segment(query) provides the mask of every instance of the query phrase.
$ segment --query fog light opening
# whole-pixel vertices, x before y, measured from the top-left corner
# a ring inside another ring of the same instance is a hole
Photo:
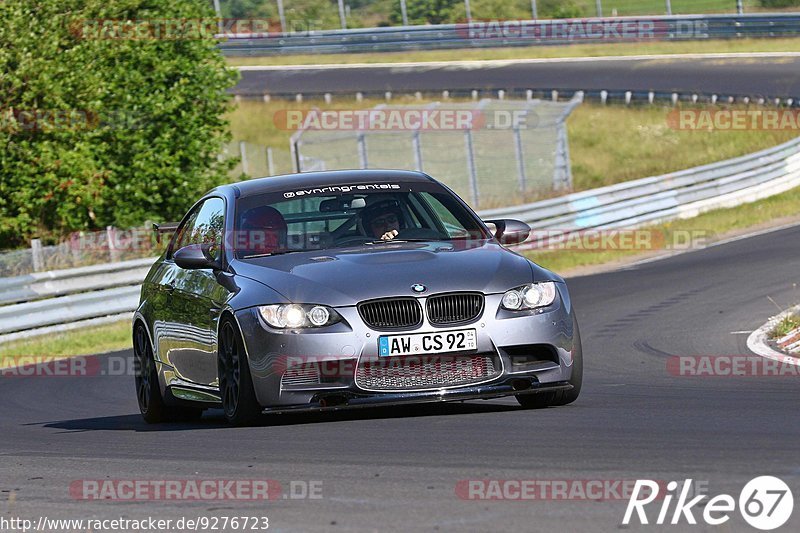
[[[332,395],[328,396],[320,397],[319,402],[320,406],[324,408],[329,407],[333,407],[346,404],[348,399],[343,395]]]
[[[520,391],[530,389],[532,385],[530,380],[524,379],[515,379],[511,381],[511,386],[514,391]]]

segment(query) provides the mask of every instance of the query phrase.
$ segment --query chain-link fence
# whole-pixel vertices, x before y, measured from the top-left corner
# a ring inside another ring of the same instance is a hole
[[[792,1],[766,0],[508,0],[499,3],[495,0],[451,0],[437,3],[434,10],[432,4],[418,0],[332,0],[328,1],[290,0],[212,0],[220,16],[227,18],[259,18],[273,21],[270,27],[288,33],[328,29],[353,28],[366,28],[386,26],[461,23],[469,20],[508,19],[535,19],[574,18],[603,16],[680,15],[684,14],[741,13],[791,7]]]
[[[124,230],[109,226],[105,230],[97,231],[74,232],[67,240],[55,245],[43,245],[40,239],[32,239],[29,248],[4,252],[0,253],[0,278],[18,276],[38,272],[118,262],[157,256],[163,251],[165,239],[158,240],[151,225]]]
[[[238,179],[242,177],[263,177],[294,172],[293,159],[290,151],[273,147],[265,146],[244,141],[234,141],[224,146],[220,157],[227,159],[231,158],[237,160],[237,164],[230,172],[231,178]]]
[[[436,103],[425,106],[394,106],[382,105],[358,114],[340,110],[311,113],[304,117],[304,127],[292,139],[298,169],[302,171],[363,168],[415,169],[432,175],[452,188],[476,209],[511,205],[553,195],[571,188],[571,172],[565,120],[582,99],[581,93],[568,102],[546,101],[534,99],[523,101],[485,99],[474,103]]]

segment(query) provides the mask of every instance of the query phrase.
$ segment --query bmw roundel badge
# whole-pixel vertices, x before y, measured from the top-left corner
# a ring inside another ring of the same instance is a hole
[[[411,288],[414,292],[419,293],[426,291],[426,287],[424,285],[420,284],[413,284]]]

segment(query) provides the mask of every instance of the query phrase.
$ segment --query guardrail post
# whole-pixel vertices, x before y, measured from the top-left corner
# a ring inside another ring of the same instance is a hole
[[[472,201],[474,206],[478,208],[479,202],[479,194],[477,178],[477,171],[474,156],[474,151],[472,133],[472,129],[465,129],[465,151],[470,187]]]
[[[464,0],[465,9],[467,22],[471,22],[472,17],[471,16],[471,11],[470,4],[469,0]]]
[[[519,188],[521,192],[526,192],[527,183],[525,169],[525,164],[523,147],[520,128],[515,126],[513,130],[515,145],[515,153],[518,170],[519,184]]]
[[[31,243],[32,265],[35,272],[39,272],[44,270],[44,262],[42,245],[40,239],[32,239]]]
[[[603,17],[602,0],[596,0],[596,6],[597,16],[599,17]]]
[[[666,6],[665,4],[666,10],[666,15],[670,16],[672,15],[671,0],[665,0]]]
[[[532,17],[535,21],[538,17],[537,0],[531,0],[531,7]]]
[[[743,0],[737,0],[737,14],[741,15],[745,13],[744,12]]]
[[[274,160],[273,155],[273,151],[271,147],[267,147],[266,150],[267,164],[268,174],[271,176],[275,175]]]
[[[400,0],[401,14],[403,26],[407,26],[409,25],[408,20],[407,9],[406,0]]]

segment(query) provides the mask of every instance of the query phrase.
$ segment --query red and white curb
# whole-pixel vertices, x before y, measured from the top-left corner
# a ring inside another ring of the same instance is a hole
[[[750,334],[747,340],[747,347],[753,352],[758,355],[766,358],[784,363],[800,366],[800,357],[794,356],[774,349],[768,344],[769,334],[780,321],[785,317],[791,314],[796,314],[800,309],[800,305],[792,308],[771,318],[762,326]],[[793,354],[800,354],[800,329],[799,327],[777,341],[778,346],[782,349]]]

